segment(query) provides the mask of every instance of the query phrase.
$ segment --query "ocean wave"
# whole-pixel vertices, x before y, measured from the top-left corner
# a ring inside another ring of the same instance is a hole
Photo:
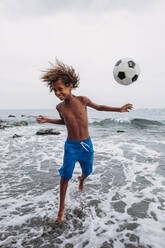
[[[152,120],[141,118],[136,118],[129,120],[116,119],[108,118],[109,119],[104,119],[100,121],[95,121],[90,123],[90,125],[95,126],[106,127],[114,125],[129,126],[139,127],[144,128],[150,126],[164,126],[165,124],[165,122],[161,121]]]
[[[165,125],[165,123],[159,121],[146,119],[136,118],[131,120],[131,124],[134,126],[142,127],[155,126],[161,126]]]
[[[90,126],[106,127],[106,128],[114,126],[128,127],[130,126],[140,128],[145,128],[155,126],[165,126],[165,120],[154,120],[142,118],[124,119],[106,118],[106,119],[95,121],[89,123]],[[14,120],[6,119],[0,119],[0,129],[8,128],[16,126],[24,126],[28,125],[32,126],[37,124],[36,120],[36,116],[26,116],[28,117],[20,118],[15,118]]]

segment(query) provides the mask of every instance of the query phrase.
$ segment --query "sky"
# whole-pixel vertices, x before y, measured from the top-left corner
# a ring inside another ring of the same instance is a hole
[[[54,64],[56,58],[68,65],[73,67],[80,77],[80,87],[72,92],[76,95],[84,95],[91,99],[94,103],[119,107],[127,103],[132,103],[135,108],[165,108],[165,83],[164,76],[165,72],[164,68],[165,52],[165,30],[164,26],[165,20],[165,0],[159,0],[50,0],[0,0],[0,7],[0,109],[51,109],[55,108],[59,101],[40,79],[44,71],[50,67],[50,62]],[[113,77],[113,69],[116,62],[125,57],[133,58],[140,66],[141,72],[138,80],[129,86],[123,86],[118,84]]]

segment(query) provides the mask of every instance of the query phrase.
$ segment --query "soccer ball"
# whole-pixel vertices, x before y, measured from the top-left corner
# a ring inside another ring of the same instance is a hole
[[[136,81],[138,78],[140,73],[140,69],[139,66],[133,59],[129,58],[124,58],[117,61],[117,62],[114,67],[113,74],[115,79],[119,84],[124,85],[129,85]]]

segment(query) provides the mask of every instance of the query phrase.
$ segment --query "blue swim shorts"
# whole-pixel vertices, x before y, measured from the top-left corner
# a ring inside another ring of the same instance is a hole
[[[59,172],[61,177],[66,180],[70,180],[72,177],[76,161],[77,162],[79,162],[82,170],[83,175],[87,176],[92,173],[93,164],[94,152],[92,142],[90,136],[89,138],[81,141],[75,141],[68,139],[67,139],[65,143],[64,154],[63,166],[60,168]]]

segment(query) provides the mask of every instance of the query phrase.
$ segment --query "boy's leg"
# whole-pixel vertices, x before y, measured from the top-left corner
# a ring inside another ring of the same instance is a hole
[[[78,176],[79,184],[79,188],[78,188],[80,192],[82,192],[84,188],[84,182],[85,178],[89,177],[82,174],[81,176]]]
[[[82,175],[78,177],[79,183],[79,191],[83,191],[84,187],[84,180],[92,173],[93,163],[94,154],[92,142],[90,138],[86,140],[85,140],[80,143],[82,147],[80,155],[78,160],[80,164],[82,171]]]
[[[65,202],[66,193],[68,185],[68,181],[70,180],[64,180],[61,176],[60,185],[60,204],[57,220],[55,220],[59,223],[63,221],[64,219]]]

